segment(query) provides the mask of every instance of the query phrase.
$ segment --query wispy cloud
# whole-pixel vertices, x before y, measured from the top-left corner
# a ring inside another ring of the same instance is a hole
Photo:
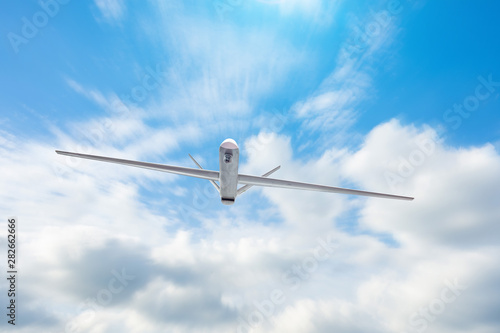
[[[264,29],[247,27],[208,19],[190,11],[191,9],[180,5],[173,8],[159,1],[156,12],[162,24],[161,28],[155,27],[162,35],[161,43],[170,58],[170,66],[167,71],[167,84],[163,85],[159,93],[160,103],[163,110],[169,109],[168,115],[180,123],[188,115],[208,125],[225,126],[229,119],[236,124],[239,120],[244,119],[255,112],[257,107],[279,86],[284,85],[291,71],[305,61],[307,55],[285,39],[281,38],[279,33]],[[158,117],[164,117],[164,111],[158,111],[153,114]],[[148,27],[149,22],[143,24]]]
[[[373,95],[372,81],[380,62],[388,51],[398,31],[398,16],[384,9],[375,12],[371,12],[362,18],[352,17],[349,25],[350,33],[347,39],[343,41],[336,58],[335,67],[314,92],[304,100],[298,101],[292,106],[291,111],[302,123],[303,131],[322,131],[334,134],[326,142],[322,139],[324,149],[332,143],[345,144],[348,138],[352,139],[352,134],[346,135],[347,131],[356,121],[362,111],[358,106]],[[372,33],[364,32],[373,29]]]
[[[281,15],[288,16],[293,15],[300,16],[309,20],[320,26],[326,26],[332,23],[333,18],[336,14],[341,1],[337,0],[332,1],[316,0],[307,1],[295,0],[256,0],[265,3],[279,6]]]
[[[95,5],[97,6],[103,18],[107,21],[111,23],[116,23],[120,22],[123,18],[126,12],[126,8],[125,3],[121,0],[94,0]]]

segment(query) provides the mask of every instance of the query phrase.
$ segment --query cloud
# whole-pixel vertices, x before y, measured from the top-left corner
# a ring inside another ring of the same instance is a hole
[[[349,40],[340,50],[336,66],[312,94],[293,104],[292,111],[301,125],[291,133],[277,130],[266,115],[254,122],[255,106],[273,94],[273,87],[284,82],[294,68],[304,64],[309,55],[270,31],[200,20],[179,2],[170,4],[154,3],[164,27],[148,21],[142,28],[162,32],[159,45],[168,53],[169,65],[161,69],[163,82],[152,98],[125,109],[115,93],[81,85],[77,79],[66,79],[69,88],[95,104],[103,114],[85,121],[67,124],[67,130],[52,128],[54,136],[43,142],[0,131],[1,211],[19,216],[20,262],[25,284],[20,284],[19,323],[22,332],[57,331],[122,332],[233,332],[237,331],[272,332],[455,332],[460,329],[483,333],[498,332],[499,291],[498,242],[499,153],[493,145],[450,147],[431,126],[402,125],[397,119],[378,125],[368,133],[354,133],[349,127],[358,115],[360,102],[370,96],[376,60],[397,30],[393,20],[385,31],[366,42],[364,50],[349,57]],[[184,165],[185,148],[195,146],[199,154],[215,140],[206,140],[217,127],[226,134],[228,127],[241,134],[242,172],[258,175],[282,164],[276,178],[415,195],[413,203],[281,189],[252,188],[231,207],[208,204],[190,207],[195,212],[180,219],[181,209],[202,192],[183,177],[90,161],[79,161],[54,154],[54,148]],[[288,1],[280,4],[282,18],[300,15],[318,24],[318,13],[327,2]],[[109,23],[121,21],[127,12],[121,1],[96,3]],[[344,137],[360,136],[361,146],[340,148]],[[242,132],[251,124],[268,128],[251,137]],[[320,129],[318,140],[302,133]],[[0,244],[6,244],[6,229],[1,229]],[[348,128],[337,137],[332,132],[339,128]],[[0,294],[6,295],[6,284],[0,284]]]
[[[120,21],[124,16],[126,12],[126,8],[123,0],[94,0],[95,5],[97,6],[100,12],[104,19],[110,23],[116,23]]]
[[[340,68],[327,77],[313,94],[304,101],[297,102],[292,108],[292,112],[296,117],[302,121],[301,127],[307,130],[318,130],[338,133],[327,143],[334,141],[339,142],[345,138],[345,131],[354,124],[357,118],[356,106],[361,102],[367,93],[371,81],[370,77],[363,73],[350,70],[348,75],[338,73],[345,68]]]
[[[496,325],[494,314],[469,310],[496,308],[498,297],[489,295],[500,273],[494,264],[499,252],[495,223],[499,216],[493,200],[500,195],[496,171],[499,161],[498,153],[490,146],[455,149],[445,146],[430,127],[404,126],[394,120],[374,128],[365,138],[364,144],[356,151],[330,149],[321,156],[305,161],[296,156],[289,137],[270,133],[249,138],[244,147],[257,147],[261,150],[249,150],[248,161],[242,168],[249,173],[259,172],[278,163],[284,165],[279,177],[342,186],[346,180],[366,189],[392,191],[383,176],[386,170],[396,172],[392,159],[418,148],[418,141],[431,138],[435,141],[434,153],[396,188],[417,198],[411,203],[378,199],[352,198],[348,196],[274,189],[253,189],[240,198],[235,206],[191,217],[199,223],[172,226],[173,219],[153,213],[152,206],[142,204],[139,188],[125,172],[102,178],[91,168],[77,168],[60,183],[52,170],[52,147],[27,141],[21,146],[7,144],[1,162],[5,169],[1,185],[7,194],[1,204],[2,211],[17,212],[22,226],[24,252],[34,255],[21,257],[28,283],[23,308],[34,309],[43,298],[46,311],[25,322],[27,329],[56,328],[73,325],[81,330],[132,331],[150,330],[233,332],[246,325],[255,328],[255,332],[274,331],[329,332],[333,330],[396,332],[417,330],[426,325],[428,332],[453,332],[458,324],[471,326],[486,322],[484,333]],[[255,216],[269,212],[267,206],[247,205],[255,199],[264,203],[267,198],[279,215],[278,221],[267,225]],[[352,212],[359,212],[359,225],[347,232],[340,226]],[[123,270],[130,279],[119,293],[115,275]],[[377,232],[390,233],[398,242],[398,246],[380,241]],[[426,319],[421,309],[428,309],[432,319]],[[458,287],[454,298],[449,283]],[[166,196],[167,204],[175,204],[175,200]],[[271,303],[281,291],[280,302]],[[4,135],[2,139],[8,143],[13,138]]]
[[[107,112],[118,112],[121,105],[119,103],[119,98],[114,94],[110,94],[106,97],[103,93],[96,89],[90,89],[82,86],[81,84],[74,80],[66,77],[65,80],[68,86],[74,91],[80,94],[88,99],[93,102],[103,110]]]
[[[260,2],[272,5],[274,4],[279,6],[280,14],[286,17],[291,15],[304,17],[312,21],[321,26],[329,25],[337,12],[340,1],[335,1],[313,0],[309,1],[293,0],[257,0]]]
[[[331,144],[343,145],[352,144],[358,137],[349,130],[356,121],[360,114],[360,104],[374,95],[372,81],[398,32],[398,15],[383,9],[360,18],[352,16],[349,23],[350,35],[341,44],[336,60],[334,69],[323,80],[316,90],[306,98],[297,102],[290,108],[291,112],[301,123],[302,132],[320,131],[328,134],[327,139],[323,136],[320,143],[315,140],[313,144],[303,147],[317,146],[324,150]]]
[[[216,20],[209,20],[206,16],[200,15],[199,11],[208,10],[205,6],[192,8],[185,4],[178,3],[166,5],[162,2],[154,2],[155,12],[162,23],[161,27],[150,27],[151,22],[144,20],[143,29],[161,31],[161,38],[152,41],[162,46],[169,58],[166,73],[166,84],[162,85],[158,91],[160,108],[151,109],[149,115],[162,119],[167,116],[178,123],[184,123],[187,117],[206,126],[213,126],[213,130],[222,133],[230,131],[243,131],[248,127],[245,119],[250,115],[255,114],[263,100],[271,97],[276,88],[285,85],[292,70],[307,59],[307,55],[279,33],[268,29],[223,22]],[[213,10],[211,3],[207,7]],[[230,122],[233,128],[227,127]]]
[[[340,176],[335,170],[340,169],[336,165],[344,152],[335,150],[327,151],[317,160],[306,162],[297,161],[294,157],[290,138],[283,135],[278,135],[270,133],[262,133],[247,140],[244,145],[245,151],[248,155],[248,164],[242,166],[242,171],[251,174],[260,174],[278,165],[282,165],[281,169],[273,176],[278,178],[316,183],[329,184],[335,186],[339,185]],[[304,191],[293,191],[282,189],[265,188],[261,190],[270,199],[272,203],[278,205],[280,212],[288,223],[293,223],[298,228],[304,228],[303,233],[317,232],[319,228],[328,228],[328,225],[321,225],[325,219],[331,219],[342,214],[348,206],[344,196],[325,196],[320,193]],[[258,187],[251,191],[261,191]]]
[[[496,171],[500,166],[500,157],[494,147],[489,144],[482,147],[460,148],[452,148],[444,145],[433,129],[426,127],[419,129],[412,126],[403,126],[394,120],[388,123],[380,125],[369,134],[361,149],[345,161],[344,170],[350,177],[363,187],[388,191],[396,191],[413,195],[417,198],[411,204],[395,206],[390,202],[378,202],[370,200],[362,212],[361,220],[364,225],[379,231],[392,233],[397,239],[417,242],[416,247],[428,242],[451,245],[460,248],[467,246],[486,246],[496,244],[500,230],[495,224],[500,218],[500,211],[495,199],[499,194],[500,177]],[[401,221],[401,215],[406,217]]]

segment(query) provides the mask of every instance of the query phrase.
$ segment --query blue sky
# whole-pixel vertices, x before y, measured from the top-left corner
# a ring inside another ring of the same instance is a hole
[[[185,57],[165,31],[166,19],[150,5],[128,5],[117,19],[100,16],[97,5],[70,2],[57,9],[57,14],[26,43],[14,43],[5,38],[2,64],[4,97],[2,103],[4,108],[15,114],[6,125],[13,130],[29,128],[41,134],[45,131],[34,114],[25,109],[30,108],[53,122],[67,122],[75,119],[84,120],[86,116],[102,114],[102,110],[80,96],[75,96],[66,80],[71,79],[86,87],[108,93],[125,94],[141,80],[146,68],[160,63],[171,66]],[[356,112],[362,115],[354,128],[364,134],[383,121],[397,116],[407,122],[443,124],[442,114],[474,89],[479,75],[485,76],[495,73],[498,67],[498,46],[494,39],[499,29],[494,23],[496,10],[488,3],[479,4],[444,2],[421,5],[403,1],[397,9],[400,13],[391,16],[391,22],[399,25],[390,37],[391,51],[383,50],[360,66],[369,69],[373,81]],[[288,55],[299,62],[274,79],[264,92],[257,87],[249,87],[251,110],[288,110],[295,102],[311,93],[338,64],[339,50],[346,43],[356,47],[352,57],[360,58],[366,50],[359,32],[378,22],[370,13],[388,6],[385,2],[368,6],[360,2],[335,4],[335,13],[321,13],[316,21],[300,15],[297,10],[277,19],[278,6],[254,2],[231,6],[215,2],[182,4],[182,11],[189,13],[191,19],[220,29],[222,38],[225,33],[244,34],[272,32],[272,38],[290,48]],[[451,144],[479,144],[497,139],[498,117],[492,117],[496,103],[496,95],[479,107],[479,111],[464,124],[459,133],[448,133]],[[2,31],[6,38],[10,32],[22,37],[23,17],[29,18],[41,8],[34,0],[4,11]],[[187,79],[203,67],[200,59],[195,59],[192,67],[181,72]],[[281,55],[271,49],[260,49],[260,55],[279,61]],[[160,91],[153,91],[147,95],[146,104],[154,101]],[[160,120],[168,121],[168,111],[164,110]],[[207,39],[219,39],[216,29]],[[239,60],[227,56],[236,67]],[[291,124],[287,130],[294,131],[298,124]],[[170,20],[176,20],[175,15],[170,15]]]
[[[48,0],[4,3],[0,16],[1,51],[0,56],[0,157],[4,171],[0,177],[2,219],[16,215],[21,222],[23,291],[18,321],[21,331],[128,332],[333,332],[454,332],[458,326],[467,332],[498,332],[498,291],[492,289],[500,274],[493,264],[498,257],[500,165],[500,59],[498,4],[492,1],[483,2],[274,0],[146,1],[98,0],[81,2]],[[240,145],[242,173],[261,174],[281,164],[278,178],[416,196],[415,202],[405,203],[327,194],[255,188],[241,196],[233,207],[223,206],[210,184],[201,180],[56,156],[57,149],[192,167],[189,152],[207,169],[218,170],[218,145],[229,136]],[[124,268],[132,277],[118,293],[108,286]],[[307,270],[307,277],[292,272],[295,266]],[[323,244],[336,243],[335,252]],[[327,258],[313,255],[323,251]],[[87,304],[94,297],[98,305]]]

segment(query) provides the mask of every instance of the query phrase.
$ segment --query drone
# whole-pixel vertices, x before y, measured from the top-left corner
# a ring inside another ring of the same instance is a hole
[[[268,177],[280,168],[279,166],[260,176],[247,175],[238,173],[239,155],[239,147],[233,139],[225,139],[219,147],[219,171],[206,170],[189,154],[190,157],[199,169],[136,161],[100,156],[55,150],[57,154],[124,165],[148,169],[209,180],[216,189],[220,195],[221,202],[226,205],[230,205],[234,204],[236,197],[247,191],[254,186],[272,187],[335,193],[392,199],[405,200],[412,201],[413,197],[404,196],[336,187],[323,185],[278,179]]]

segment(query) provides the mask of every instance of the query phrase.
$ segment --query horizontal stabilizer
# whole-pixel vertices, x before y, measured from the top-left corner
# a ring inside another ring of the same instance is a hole
[[[326,192],[347,194],[356,195],[403,200],[413,200],[413,197],[409,197],[396,195],[365,191],[350,189],[335,187],[305,183],[284,180],[262,177],[238,174],[238,182],[244,184],[260,186],[271,187],[305,190]]]
[[[191,168],[174,166],[161,164],[152,163],[136,161],[114,158],[101,156],[84,154],[61,151],[56,150],[57,155],[58,154],[80,158],[95,160],[105,162],[114,163],[131,166],[149,169],[182,175],[190,176],[204,179],[213,180],[219,180],[219,172],[216,171],[195,169]]]

